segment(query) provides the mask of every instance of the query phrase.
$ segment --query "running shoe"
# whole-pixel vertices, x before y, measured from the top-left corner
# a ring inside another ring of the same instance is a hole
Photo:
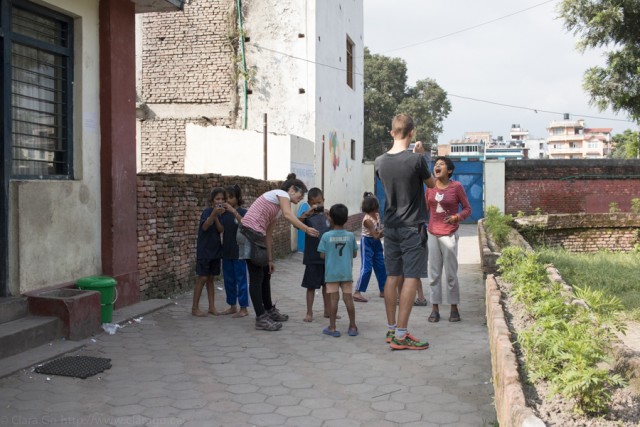
[[[283,322],[288,320],[289,316],[280,312],[276,307],[275,304],[271,309],[267,310],[267,313],[272,320],[276,322]]]
[[[264,313],[256,318],[255,325],[255,329],[259,330],[272,331],[279,331],[282,327],[282,323],[273,321],[271,317],[270,317],[268,313]]]
[[[429,343],[425,341],[421,342],[416,339],[409,334],[408,334],[400,341],[395,335],[391,340],[390,347],[394,350],[423,350],[429,348]]]

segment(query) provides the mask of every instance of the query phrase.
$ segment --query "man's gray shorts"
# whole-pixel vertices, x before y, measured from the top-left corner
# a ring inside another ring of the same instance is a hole
[[[424,273],[427,269],[427,249],[422,244],[418,226],[409,226],[405,227],[393,228],[384,227],[384,248],[385,266],[388,276],[403,276],[406,278],[419,278],[424,277]]]

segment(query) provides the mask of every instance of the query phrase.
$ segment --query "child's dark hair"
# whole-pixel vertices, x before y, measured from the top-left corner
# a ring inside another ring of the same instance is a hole
[[[329,214],[334,224],[339,226],[343,226],[347,222],[348,218],[348,208],[343,204],[334,204],[330,209]]]
[[[308,199],[312,199],[317,197],[319,196],[323,196],[322,190],[320,188],[314,187],[310,189],[309,190],[307,195]]]
[[[211,192],[210,197],[210,201],[213,201],[216,196],[221,193],[224,194],[226,201],[226,196],[225,189],[221,187],[214,187]]]
[[[361,211],[368,214],[375,212],[379,210],[379,201],[373,193],[369,192],[365,192],[363,196],[363,200],[361,206]]]
[[[241,187],[237,184],[233,184],[235,185],[230,185],[225,187],[225,192],[226,190],[227,195],[233,195],[236,200],[237,200],[237,204],[238,206],[242,206],[243,205],[243,201],[241,193]]]
[[[281,190],[287,191],[293,186],[304,195],[308,191],[306,186],[301,180],[297,179],[295,173],[290,173],[287,177],[286,181],[281,185]]]

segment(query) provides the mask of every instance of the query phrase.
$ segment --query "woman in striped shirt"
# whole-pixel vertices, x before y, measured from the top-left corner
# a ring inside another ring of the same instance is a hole
[[[272,253],[272,235],[278,217],[282,216],[295,227],[314,237],[318,237],[318,231],[302,223],[291,210],[291,203],[299,203],[307,191],[305,184],[292,173],[282,185],[280,189],[268,191],[256,199],[242,219],[242,226],[248,228],[265,237],[268,259],[268,265],[264,267],[256,265],[249,259],[247,250],[248,242],[242,234],[238,232],[238,242],[242,254],[244,250],[249,276],[249,291],[252,304],[256,313],[255,327],[260,330],[275,331],[282,327],[282,322],[288,320],[288,315],[280,313],[272,302],[271,297],[270,278],[275,268]]]

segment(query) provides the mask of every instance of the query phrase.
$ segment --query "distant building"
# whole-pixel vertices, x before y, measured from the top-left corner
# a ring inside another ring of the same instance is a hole
[[[492,133],[488,131],[481,131],[477,132],[465,132],[464,139],[458,140],[452,140],[447,144],[438,145],[438,155],[447,156],[454,160],[468,161],[489,160],[522,159],[527,158],[527,150],[523,142],[517,139],[512,141],[505,142],[500,136],[496,139],[492,138]]]
[[[563,121],[553,121],[549,124],[547,141],[549,158],[554,159],[572,159],[595,158],[603,158],[610,155],[611,145],[611,136],[612,128],[586,128],[584,119],[574,120],[570,120],[569,114],[565,114]]]

